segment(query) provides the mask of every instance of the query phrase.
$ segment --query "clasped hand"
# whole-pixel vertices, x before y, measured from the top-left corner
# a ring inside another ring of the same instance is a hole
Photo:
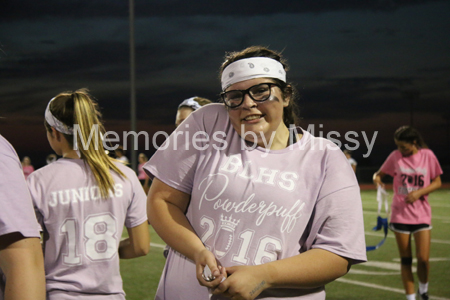
[[[234,300],[254,300],[264,289],[268,288],[268,284],[264,277],[264,265],[252,266],[235,266],[224,268],[216,259],[213,253],[205,249],[197,254],[195,258],[197,278],[200,285],[208,287],[213,295],[222,295]],[[206,265],[208,265],[215,279],[211,281],[208,281],[202,276]]]

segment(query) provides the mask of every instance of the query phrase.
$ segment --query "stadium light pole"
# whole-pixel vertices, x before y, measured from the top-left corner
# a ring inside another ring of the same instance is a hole
[[[136,126],[136,102],[135,79],[135,50],[134,27],[134,0],[129,0],[129,22],[130,36],[129,40],[130,48],[130,111],[131,129],[132,133],[133,133],[137,133]],[[132,134],[131,137],[131,165],[132,169],[136,171],[137,164],[137,160],[136,149],[134,147],[137,140],[135,142],[135,136]]]

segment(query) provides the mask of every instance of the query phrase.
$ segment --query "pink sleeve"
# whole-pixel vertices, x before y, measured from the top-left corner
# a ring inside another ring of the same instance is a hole
[[[311,230],[308,235],[307,244],[311,244],[311,248],[320,248],[329,251],[338,255],[352,259],[352,264],[360,263],[367,260],[361,197],[359,186],[353,171],[349,166],[343,154],[336,151],[328,151],[329,156],[326,161],[326,175],[323,182],[311,222]]]
[[[198,162],[200,151],[198,151],[198,145],[194,146],[192,137],[198,132],[205,132],[200,122],[202,122],[197,110],[189,116],[169,137],[144,166],[144,170],[151,179],[155,177],[172,187],[190,195],[192,191],[196,168]],[[203,143],[200,147],[204,146]]]
[[[430,179],[432,180],[441,175],[442,173],[443,175],[443,171],[441,167],[437,158],[431,150],[430,151],[429,161]]]
[[[394,177],[395,173],[396,161],[396,151],[393,151],[388,157],[381,167],[380,169],[382,172],[391,176]]]
[[[131,183],[132,193],[133,197],[127,210],[127,214],[125,222],[125,226],[128,228],[132,228],[137,226],[147,221],[147,211],[146,206],[147,198],[145,193],[137,177],[134,172],[130,174],[126,174],[128,179]]]
[[[32,202],[22,170],[20,162],[14,149],[1,135],[0,137],[0,235],[16,232],[20,232],[25,237],[38,237],[40,236],[36,219],[33,208]]]

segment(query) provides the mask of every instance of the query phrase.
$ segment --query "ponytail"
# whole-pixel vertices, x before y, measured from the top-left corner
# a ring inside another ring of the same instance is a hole
[[[114,164],[114,160],[106,154],[104,150],[102,140],[105,130],[101,121],[101,116],[97,104],[89,93],[87,89],[81,89],[74,92],[67,92],[61,93],[54,98],[50,105],[50,111],[54,116],[66,125],[73,128],[74,134],[74,135],[70,135],[64,134],[65,138],[74,149],[78,148],[81,157],[89,167],[99,187],[102,198],[107,199],[110,191],[115,192],[114,180],[111,174],[111,170],[115,172],[120,176],[126,178],[125,174]],[[46,123],[47,130],[51,131],[50,125]],[[76,141],[73,140],[76,135]]]
[[[414,128],[410,126],[402,126],[395,131],[394,135],[394,139],[398,141],[405,142],[410,144],[414,144],[419,148],[425,149],[429,147],[427,145],[424,141],[420,133]]]

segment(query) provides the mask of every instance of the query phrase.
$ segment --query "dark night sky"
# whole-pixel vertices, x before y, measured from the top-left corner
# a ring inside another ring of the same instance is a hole
[[[449,164],[450,72],[450,1],[389,0],[369,1],[331,0],[301,1],[220,1],[136,0],[135,36],[136,40],[138,131],[147,131],[151,136],[156,130],[172,131],[177,104],[186,98],[196,95],[216,100],[220,89],[218,70],[225,52],[240,50],[250,45],[263,45],[283,52],[291,67],[288,78],[299,90],[304,129],[314,123],[316,132],[338,131],[342,137],[349,131],[364,132],[370,137],[378,133],[373,151],[367,159],[361,156],[367,152],[363,138],[359,139],[363,145],[353,153],[361,166],[379,166],[394,146],[392,136],[395,129],[412,121],[443,164]],[[0,131],[15,147],[20,156],[29,155],[38,167],[51,150],[47,143],[43,126],[43,113],[48,100],[62,91],[87,87],[100,102],[107,130],[118,131],[129,130],[129,35],[128,2],[113,0],[70,0],[60,1],[0,0],[0,117]],[[139,152],[153,153],[153,148],[146,151],[141,141]]]

